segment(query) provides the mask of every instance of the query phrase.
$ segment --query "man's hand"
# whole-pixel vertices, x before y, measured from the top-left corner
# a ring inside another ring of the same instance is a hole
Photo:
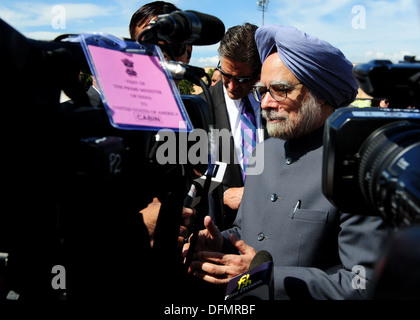
[[[239,206],[240,205],[244,190],[244,186],[239,188],[230,188],[225,191],[223,198],[223,203],[228,206],[232,209],[234,210],[238,210]]]
[[[249,270],[250,265],[257,252],[254,248],[248,245],[242,240],[237,240],[232,233],[231,236],[231,240],[234,245],[241,253],[241,255],[237,254],[225,254],[217,252],[205,251],[201,251],[196,253],[194,261],[191,264],[190,271],[196,276],[210,283],[222,285],[227,285],[232,278]]]
[[[151,246],[153,247],[155,228],[156,228],[157,220],[160,211],[161,205],[161,203],[158,198],[155,197],[151,203],[149,203],[147,207],[140,211],[140,212],[143,216],[143,220],[148,230],[150,239]]]
[[[195,209],[187,208],[183,207],[182,215],[183,223],[180,227],[180,230],[178,238],[178,248],[182,248],[185,242],[184,241],[188,234],[188,228],[192,225],[192,221],[191,217],[196,214],[196,210]]]
[[[156,228],[157,221],[162,203],[155,197],[152,202],[148,204],[148,206],[140,211],[143,216],[143,220],[148,230],[149,234],[151,247],[153,247],[155,230]],[[182,213],[183,224],[180,227],[178,239],[178,245],[180,248],[183,246],[185,237],[187,236],[188,231],[188,227],[192,225],[191,218],[196,212],[195,209],[187,208],[184,207]]]
[[[223,243],[223,238],[221,233],[217,226],[213,222],[210,216],[206,216],[204,220],[204,225],[206,229],[200,230],[198,236],[197,241],[195,247],[195,251],[215,251],[217,252],[221,250]],[[190,248],[190,243],[185,243],[183,250],[184,259],[187,255],[188,251]]]

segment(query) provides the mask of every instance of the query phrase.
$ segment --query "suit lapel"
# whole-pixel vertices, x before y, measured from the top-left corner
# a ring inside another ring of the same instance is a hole
[[[224,128],[228,129],[230,133],[231,132],[231,128],[227,111],[225,99],[224,100],[223,84],[220,80],[214,87],[212,87],[213,91],[212,94],[215,111],[215,115],[216,129],[220,130]]]
[[[234,145],[234,141],[232,136],[230,136],[229,143],[229,154],[223,154],[222,138],[219,141],[219,159],[223,162],[227,162],[230,169],[225,172],[224,182],[229,181],[234,183],[235,185],[240,186],[242,185],[242,174],[241,167],[237,164],[237,156]],[[220,130],[224,129],[228,130],[231,135],[231,128],[227,109],[223,89],[223,84],[220,80],[215,86],[211,88],[213,90],[212,94],[215,111],[215,127]]]

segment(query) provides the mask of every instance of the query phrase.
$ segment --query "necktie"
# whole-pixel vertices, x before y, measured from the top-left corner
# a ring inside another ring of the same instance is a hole
[[[242,110],[240,120],[241,118],[241,127],[242,143],[243,165],[243,176],[244,182],[246,177],[246,169],[248,164],[248,160],[251,156],[252,152],[256,145],[256,121],[253,109],[249,100],[247,96],[242,99]]]

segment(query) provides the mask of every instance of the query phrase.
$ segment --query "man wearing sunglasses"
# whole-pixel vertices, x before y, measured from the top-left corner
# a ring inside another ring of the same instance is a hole
[[[217,84],[210,88],[215,110],[215,125],[218,130],[227,130],[231,135],[229,142],[229,152],[223,154],[225,141],[219,140],[219,160],[228,164],[221,184],[212,194],[210,198],[213,209],[211,213],[220,229],[229,228],[234,220],[242,197],[244,182],[246,175],[246,157],[255,145],[264,139],[264,133],[259,102],[252,98],[251,88],[259,79],[261,65],[254,37],[257,26],[249,23],[229,28],[220,43],[218,51],[220,61],[216,69],[221,73],[222,79]],[[256,129],[251,124],[251,129],[243,130],[243,114],[245,99]],[[243,137],[246,132],[255,133],[248,149],[244,149]]]

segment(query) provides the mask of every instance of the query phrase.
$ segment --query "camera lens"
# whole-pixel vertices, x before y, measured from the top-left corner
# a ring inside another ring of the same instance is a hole
[[[376,210],[390,221],[395,226],[407,225],[420,219],[420,206],[419,202],[420,188],[420,169],[418,165],[420,158],[420,124],[407,121],[402,121],[388,124],[374,131],[365,141],[360,150],[360,163],[358,176],[360,189],[367,202],[371,205],[372,210]]]

